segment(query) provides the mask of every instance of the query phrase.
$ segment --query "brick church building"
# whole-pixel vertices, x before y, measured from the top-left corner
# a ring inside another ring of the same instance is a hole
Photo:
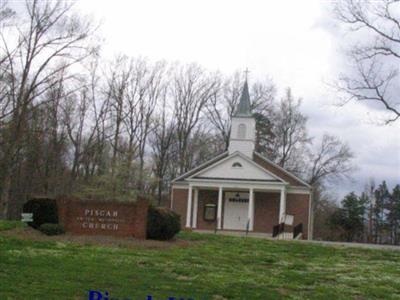
[[[251,112],[250,100],[247,81],[245,82],[240,100],[232,120],[232,125],[229,146],[227,151],[174,179],[172,185],[170,208],[181,216],[182,226],[194,230],[240,231],[287,238],[300,238],[307,239],[311,238],[311,187],[304,181],[255,151],[255,120]]]

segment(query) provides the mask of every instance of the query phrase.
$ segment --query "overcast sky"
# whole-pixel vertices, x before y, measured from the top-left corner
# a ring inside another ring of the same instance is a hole
[[[131,56],[145,56],[152,60],[165,59],[169,61],[196,62],[210,70],[218,70],[227,74],[247,68],[251,71],[249,79],[262,79],[267,76],[271,77],[281,92],[285,87],[290,86],[295,96],[303,98],[303,111],[309,118],[308,128],[312,136],[319,137],[325,132],[339,136],[350,145],[356,156],[355,162],[359,169],[354,175],[355,182],[341,185],[337,189],[341,195],[352,190],[361,191],[367,180],[372,176],[378,183],[386,179],[390,186],[400,182],[400,122],[387,126],[378,126],[375,121],[382,115],[357,103],[349,104],[343,107],[335,106],[338,100],[326,84],[333,81],[341,69],[345,68],[345,61],[341,53],[346,46],[345,36],[329,14],[332,1],[264,1],[182,0],[178,1],[164,0],[155,1],[81,0],[77,5],[77,9],[103,22],[101,31],[105,38],[104,53],[107,57],[121,52]]]

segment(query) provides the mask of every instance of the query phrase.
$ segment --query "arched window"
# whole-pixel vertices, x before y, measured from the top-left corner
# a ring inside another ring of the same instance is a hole
[[[242,167],[241,163],[237,162],[234,162],[232,165],[233,168],[241,168]]]
[[[246,125],[244,124],[239,124],[238,129],[238,138],[241,139],[245,139],[246,137]]]

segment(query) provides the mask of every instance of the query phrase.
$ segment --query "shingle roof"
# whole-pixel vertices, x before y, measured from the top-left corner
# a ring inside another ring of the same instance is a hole
[[[249,117],[251,116],[251,112],[250,99],[248,86],[247,79],[244,84],[240,100],[236,110],[236,112],[234,116],[241,117]]]

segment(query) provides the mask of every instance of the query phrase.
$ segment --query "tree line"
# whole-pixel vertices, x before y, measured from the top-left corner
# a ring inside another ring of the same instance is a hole
[[[95,197],[132,199],[140,193],[152,197],[157,204],[163,204],[169,193],[169,182],[175,177],[226,150],[229,142],[232,115],[239,100],[244,80],[243,73],[225,74],[209,71],[196,64],[171,63],[164,61],[152,62],[144,58],[116,55],[112,60],[101,56],[101,32],[89,18],[75,14],[69,1],[28,1],[17,12],[4,1],[0,7],[0,203],[0,217],[5,218],[17,218],[23,203],[32,195],[48,195],[53,196],[74,194]],[[256,124],[256,150],[307,181],[314,187],[314,210],[318,212],[320,195],[326,193],[326,183],[346,179],[354,168],[352,162],[353,154],[347,144],[329,133],[318,139],[310,136],[307,129],[307,118],[301,111],[301,99],[295,97],[289,87],[280,98],[276,86],[270,78],[262,80],[251,80],[250,93]]]
[[[351,242],[355,241],[360,242],[364,242],[383,243],[396,245],[400,245],[400,185],[398,184],[394,187],[392,191],[389,190],[385,181],[375,187],[374,183],[370,183],[364,192],[359,196],[353,192],[347,194],[341,202],[341,206],[335,209],[330,216],[329,222],[337,238]],[[336,237],[332,236],[333,240]]]

